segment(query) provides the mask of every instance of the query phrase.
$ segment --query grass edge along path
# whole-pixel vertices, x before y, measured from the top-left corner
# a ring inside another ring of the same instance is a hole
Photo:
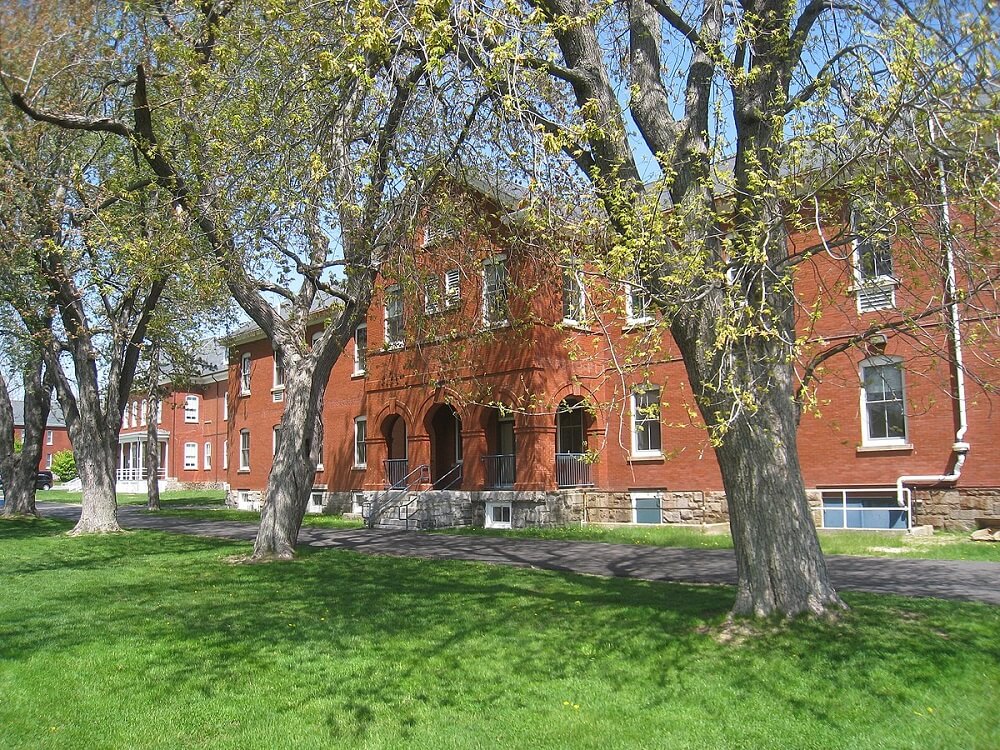
[[[765,627],[762,633],[724,644],[716,636],[734,595],[728,587],[688,586],[451,562],[365,556],[343,551],[305,551],[295,563],[234,566],[229,559],[249,551],[249,545],[151,531],[72,539],[63,534],[69,524],[45,521],[0,521],[0,565],[6,577],[0,595],[0,745],[6,748],[246,748],[507,748],[983,748],[1000,746],[994,708],[1000,695],[1000,607],[846,593],[851,610],[836,621],[802,621]]]

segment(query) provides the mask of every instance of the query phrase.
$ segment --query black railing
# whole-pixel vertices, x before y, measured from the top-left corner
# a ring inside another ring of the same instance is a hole
[[[388,459],[384,461],[386,481],[386,488],[401,488],[406,487],[409,473],[408,464],[408,459],[405,458],[401,459]]]
[[[591,465],[585,461],[585,454],[575,453],[556,453],[556,466],[557,484],[559,488],[588,486],[592,486],[590,471]]]
[[[483,456],[485,475],[485,486],[490,489],[512,488],[516,480],[516,462],[514,454],[499,454]]]

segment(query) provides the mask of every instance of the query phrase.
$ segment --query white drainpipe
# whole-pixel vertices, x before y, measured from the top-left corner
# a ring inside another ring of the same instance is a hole
[[[956,298],[956,276],[952,246],[949,238],[945,237],[945,254],[947,271],[946,288],[949,310],[949,324],[953,347],[953,362],[959,413],[959,424],[952,450],[955,456],[955,464],[951,473],[942,475],[902,475],[896,479],[897,502],[900,507],[904,505],[904,485],[911,484],[932,485],[942,483],[956,483],[959,479],[968,453],[971,447],[964,439],[968,427],[964,369],[959,313]],[[950,226],[950,217],[948,196],[943,161],[939,158],[938,162],[943,206],[943,228],[947,230]],[[912,526],[912,501],[909,516],[909,525]],[[933,141],[933,125],[930,133]]]

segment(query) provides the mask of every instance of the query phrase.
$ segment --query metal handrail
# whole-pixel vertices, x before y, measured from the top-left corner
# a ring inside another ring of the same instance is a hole
[[[366,524],[370,528],[374,527],[376,514],[380,517],[384,516],[385,511],[392,507],[394,503],[391,499],[395,493],[395,497],[401,497],[412,491],[413,487],[429,482],[429,467],[425,464],[420,464],[401,479],[405,484],[394,486],[388,486],[371,500],[362,504],[362,517]],[[413,498],[402,506],[396,505],[397,509],[413,502],[417,498]]]
[[[463,478],[463,461],[458,461],[456,465],[434,482],[434,489],[451,489],[453,485],[460,484]]]

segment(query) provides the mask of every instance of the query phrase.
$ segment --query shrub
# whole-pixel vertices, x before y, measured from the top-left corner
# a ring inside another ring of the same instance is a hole
[[[52,458],[51,470],[64,482],[77,478],[77,470],[74,455],[70,450],[58,451]]]

